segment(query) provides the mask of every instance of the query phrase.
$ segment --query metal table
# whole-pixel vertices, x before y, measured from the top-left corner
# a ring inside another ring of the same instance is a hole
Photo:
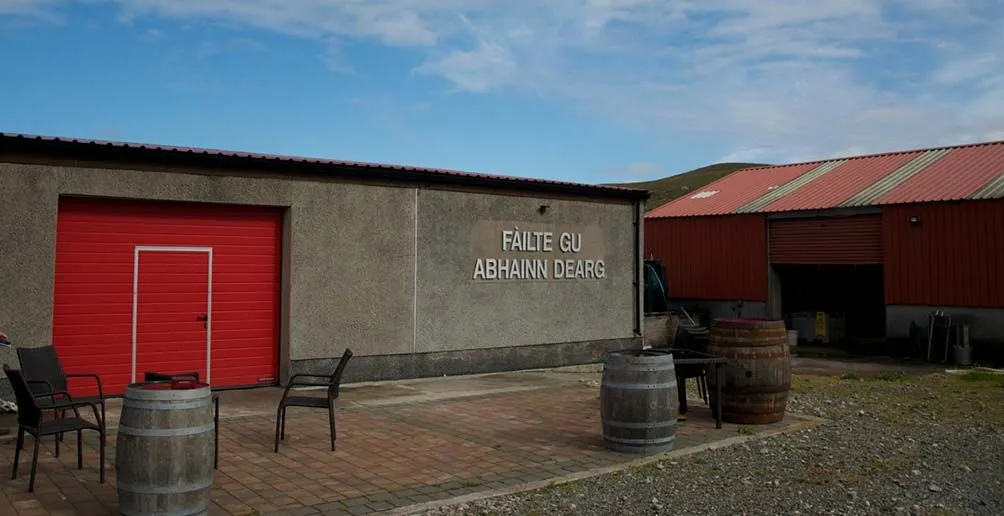
[[[727,359],[701,352],[687,349],[675,348],[651,348],[651,351],[663,352],[672,354],[674,359],[674,366],[679,365],[693,365],[714,366],[716,391],[714,407],[712,407],[716,422],[716,429],[722,429],[722,394],[721,389],[724,382],[725,372],[724,367],[727,363]],[[678,377],[678,388],[682,394],[685,399],[685,382],[681,382]]]

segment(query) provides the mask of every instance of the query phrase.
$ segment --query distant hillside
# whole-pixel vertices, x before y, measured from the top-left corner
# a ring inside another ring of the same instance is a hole
[[[764,164],[750,163],[718,163],[668,177],[652,181],[629,183],[618,183],[613,186],[618,186],[645,189],[649,190],[651,197],[647,202],[647,207],[649,211],[708,184],[737,170],[745,168],[764,166]]]

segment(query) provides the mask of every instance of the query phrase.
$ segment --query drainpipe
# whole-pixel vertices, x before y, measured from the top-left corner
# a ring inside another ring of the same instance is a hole
[[[644,201],[636,201],[634,208],[634,285],[635,290],[634,303],[634,334],[640,338],[643,334],[644,287],[643,274],[644,269],[643,240],[643,227],[642,222],[644,206]]]

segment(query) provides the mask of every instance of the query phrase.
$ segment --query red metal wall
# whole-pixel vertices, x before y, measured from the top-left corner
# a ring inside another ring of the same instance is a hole
[[[197,319],[208,306],[208,255],[189,252],[141,252],[137,263],[136,246],[212,247],[211,383],[215,386],[236,386],[274,383],[278,366],[278,332],[281,214],[279,210],[236,206],[85,199],[62,199],[59,207],[56,248],[53,343],[67,372],[91,372],[100,374],[105,394],[120,394],[131,380],[132,362],[136,361],[138,382],[146,369],[171,372],[204,370],[206,363],[206,327]],[[71,393],[91,394],[85,381],[71,385]],[[137,334],[137,353],[133,356],[133,326]],[[134,287],[139,305],[133,313]]]
[[[711,217],[645,218],[645,257],[661,259],[665,264],[671,298],[684,299],[767,301],[768,295],[766,218],[762,215],[729,215]]]
[[[886,206],[883,210],[885,261],[885,291],[887,304],[946,306],[988,307],[1004,308],[1004,200]],[[918,224],[910,224],[910,217],[918,217]]]
[[[769,235],[771,264],[883,264],[883,244],[882,219],[880,215],[859,215],[842,217],[823,217],[799,219],[784,219],[771,221]]]

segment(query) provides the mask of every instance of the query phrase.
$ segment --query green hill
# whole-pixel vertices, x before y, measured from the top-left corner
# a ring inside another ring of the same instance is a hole
[[[651,197],[646,204],[649,211],[690,192],[700,188],[737,170],[766,165],[754,163],[718,163],[660,179],[651,181],[628,183],[617,183],[611,185],[616,186],[645,189],[651,193]]]

